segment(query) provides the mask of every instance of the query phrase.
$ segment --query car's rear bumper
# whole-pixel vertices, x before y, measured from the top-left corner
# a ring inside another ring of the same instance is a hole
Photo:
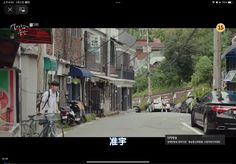
[[[209,129],[222,130],[236,130],[236,119],[227,118],[217,117],[216,116],[215,121],[209,122]]]

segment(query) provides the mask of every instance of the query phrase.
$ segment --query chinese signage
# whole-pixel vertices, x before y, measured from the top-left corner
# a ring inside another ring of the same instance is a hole
[[[96,55],[96,62],[99,63],[101,62],[101,40],[99,36],[98,35],[94,35],[90,33],[88,35],[88,53],[91,55],[92,54]]]
[[[126,138],[124,137],[110,137],[110,146],[123,146],[126,142]]]

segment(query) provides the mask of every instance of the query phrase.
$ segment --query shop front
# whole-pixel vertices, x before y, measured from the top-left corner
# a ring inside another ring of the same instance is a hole
[[[75,66],[71,65],[70,68],[70,70],[67,79],[68,79],[67,82],[68,96],[69,100],[75,100],[79,98],[81,101],[85,102],[87,101],[86,90],[86,79],[92,77],[93,75],[90,71],[84,68],[82,68]]]

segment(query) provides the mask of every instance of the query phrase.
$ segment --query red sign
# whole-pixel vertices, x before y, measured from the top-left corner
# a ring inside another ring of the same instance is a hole
[[[22,29],[16,29],[19,31],[18,40],[21,43],[34,43],[41,44],[39,43],[44,44],[52,44],[51,34],[50,30],[45,30],[41,28],[26,28]]]
[[[7,105],[9,101],[7,94],[3,91],[0,91],[0,111],[5,108],[6,108]]]

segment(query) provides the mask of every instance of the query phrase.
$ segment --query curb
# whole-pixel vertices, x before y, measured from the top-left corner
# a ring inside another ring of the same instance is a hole
[[[105,114],[103,115],[108,116],[112,116],[120,114],[120,112],[118,110],[117,112],[113,112]]]

